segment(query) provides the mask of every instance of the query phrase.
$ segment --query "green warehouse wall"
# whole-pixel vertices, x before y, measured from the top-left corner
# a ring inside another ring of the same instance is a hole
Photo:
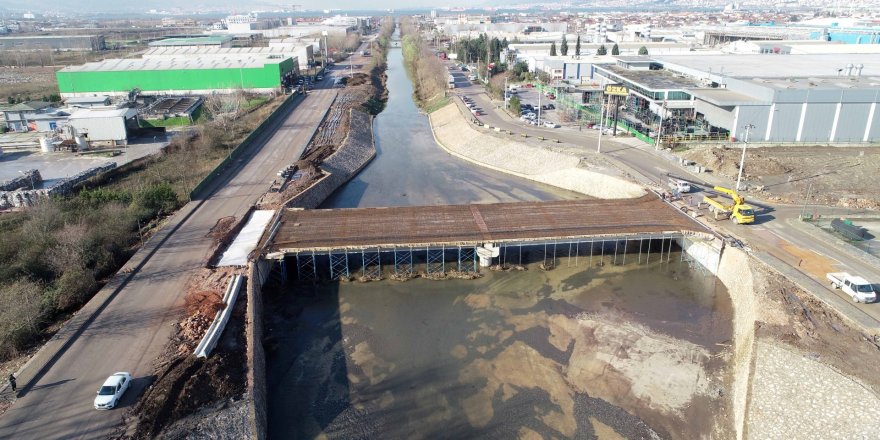
[[[260,68],[245,68],[154,70],[116,71],[69,71],[61,70],[56,73],[60,93],[117,92],[127,91],[137,88],[147,91],[160,90],[195,90],[241,88],[250,89],[280,87],[281,77],[293,69],[293,61],[289,59],[277,64],[268,64]]]

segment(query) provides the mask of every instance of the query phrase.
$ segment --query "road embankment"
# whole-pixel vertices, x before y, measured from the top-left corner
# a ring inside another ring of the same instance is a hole
[[[373,118],[368,113],[352,109],[350,115],[350,128],[344,141],[331,156],[324,160],[321,166],[324,176],[313,184],[283,204],[285,208],[299,208],[312,209],[317,207],[335,191],[347,182],[353,177],[375,157],[376,151],[373,137],[372,124]]]
[[[731,370],[728,388],[733,408],[732,421],[738,438],[869,438],[876,432],[880,405],[880,383],[873,366],[880,362],[880,341],[867,330],[844,316],[800,287],[787,277],[741,249],[728,247],[723,252],[718,269],[718,279],[728,288],[734,312]]]
[[[479,165],[492,169],[602,199],[636,198],[645,194],[645,190],[639,185],[616,176],[580,167],[580,157],[526,144],[513,139],[501,138],[474,126],[469,122],[455,104],[450,104],[430,114],[429,118],[435,139],[440,146],[450,154]]]

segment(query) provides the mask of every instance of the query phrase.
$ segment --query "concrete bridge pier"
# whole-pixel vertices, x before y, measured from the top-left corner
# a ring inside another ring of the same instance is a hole
[[[476,249],[477,256],[479,257],[479,267],[490,267],[492,264],[492,260],[500,255],[500,247],[495,246],[493,243],[485,243]]]

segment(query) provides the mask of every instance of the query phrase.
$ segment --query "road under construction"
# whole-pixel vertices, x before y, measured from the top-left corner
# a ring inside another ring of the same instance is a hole
[[[411,275],[420,261],[429,275],[448,271],[475,272],[478,266],[490,266],[496,257],[499,264],[523,264],[522,247],[537,248],[545,266],[552,266],[559,256],[581,257],[587,254],[611,252],[624,258],[630,253],[650,255],[651,251],[670,253],[674,241],[685,235],[711,235],[708,229],[653,194],[636,199],[616,200],[582,200],[378,208],[287,210],[280,213],[266,240],[264,257],[282,262],[296,260],[296,277],[300,280],[349,278],[355,270],[365,277],[381,277],[383,262],[398,276]]]

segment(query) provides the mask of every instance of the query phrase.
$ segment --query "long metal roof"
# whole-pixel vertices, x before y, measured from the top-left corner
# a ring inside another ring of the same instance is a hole
[[[110,59],[98,62],[88,63],[82,65],[65,67],[61,72],[93,72],[116,71],[144,71],[167,70],[193,70],[216,69],[262,68],[266,65],[274,65],[296,57],[281,57],[273,58],[263,55],[255,55],[249,58],[229,58],[231,59],[190,57],[170,58],[133,59]]]

